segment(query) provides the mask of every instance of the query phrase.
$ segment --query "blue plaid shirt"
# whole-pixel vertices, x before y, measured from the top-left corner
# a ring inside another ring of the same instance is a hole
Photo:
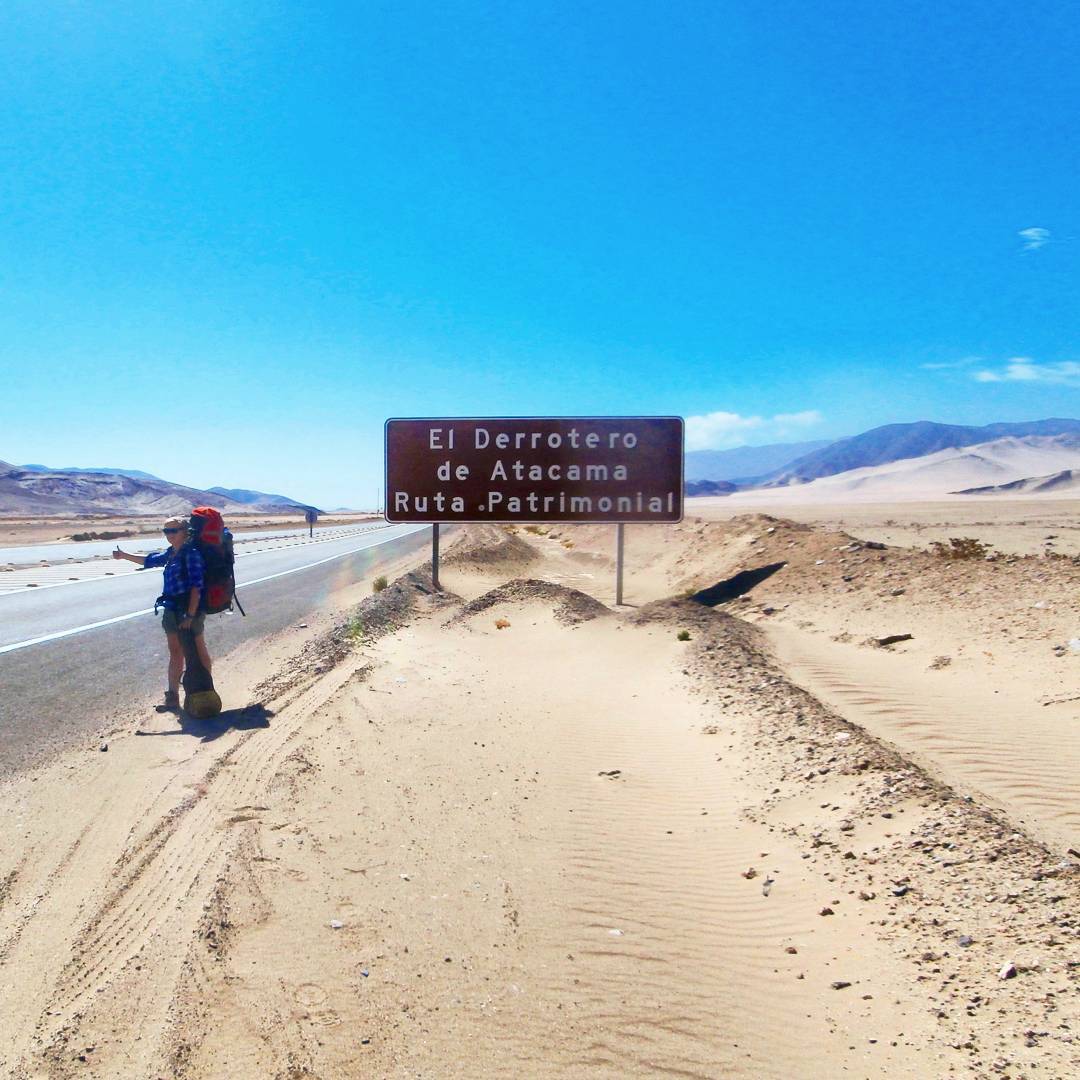
[[[163,590],[164,606],[175,611],[186,611],[190,590],[194,588],[203,589],[205,564],[202,554],[191,544],[185,546],[176,554],[171,547],[163,551],[151,553],[145,557],[144,568],[164,566],[164,586]]]

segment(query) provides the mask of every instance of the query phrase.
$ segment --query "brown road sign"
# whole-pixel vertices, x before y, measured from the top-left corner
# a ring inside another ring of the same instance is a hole
[[[387,420],[385,428],[386,484],[386,519],[391,522],[455,523],[488,522],[664,523],[683,519],[683,420],[679,417],[562,417],[554,418],[443,418]]]

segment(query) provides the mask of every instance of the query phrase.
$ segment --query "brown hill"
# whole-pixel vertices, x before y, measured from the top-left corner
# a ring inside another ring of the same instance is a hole
[[[88,513],[111,514],[187,514],[195,505],[211,505],[230,512],[251,512],[261,509],[218,494],[157,480],[145,480],[109,473],[70,473],[27,471],[8,466],[0,469],[0,516],[50,515]]]

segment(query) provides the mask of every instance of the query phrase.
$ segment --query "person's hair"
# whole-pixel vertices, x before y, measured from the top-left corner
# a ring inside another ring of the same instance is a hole
[[[164,522],[162,527],[165,528],[176,528],[174,527],[186,528],[187,524],[183,519],[176,517],[171,517]]]

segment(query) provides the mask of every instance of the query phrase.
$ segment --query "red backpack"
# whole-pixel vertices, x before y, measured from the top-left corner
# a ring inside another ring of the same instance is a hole
[[[190,543],[198,549],[204,560],[204,586],[200,600],[200,610],[208,614],[219,613],[231,609],[235,602],[242,615],[246,614],[235,595],[234,558],[232,534],[225,526],[221,513],[212,507],[196,507],[190,515]]]

